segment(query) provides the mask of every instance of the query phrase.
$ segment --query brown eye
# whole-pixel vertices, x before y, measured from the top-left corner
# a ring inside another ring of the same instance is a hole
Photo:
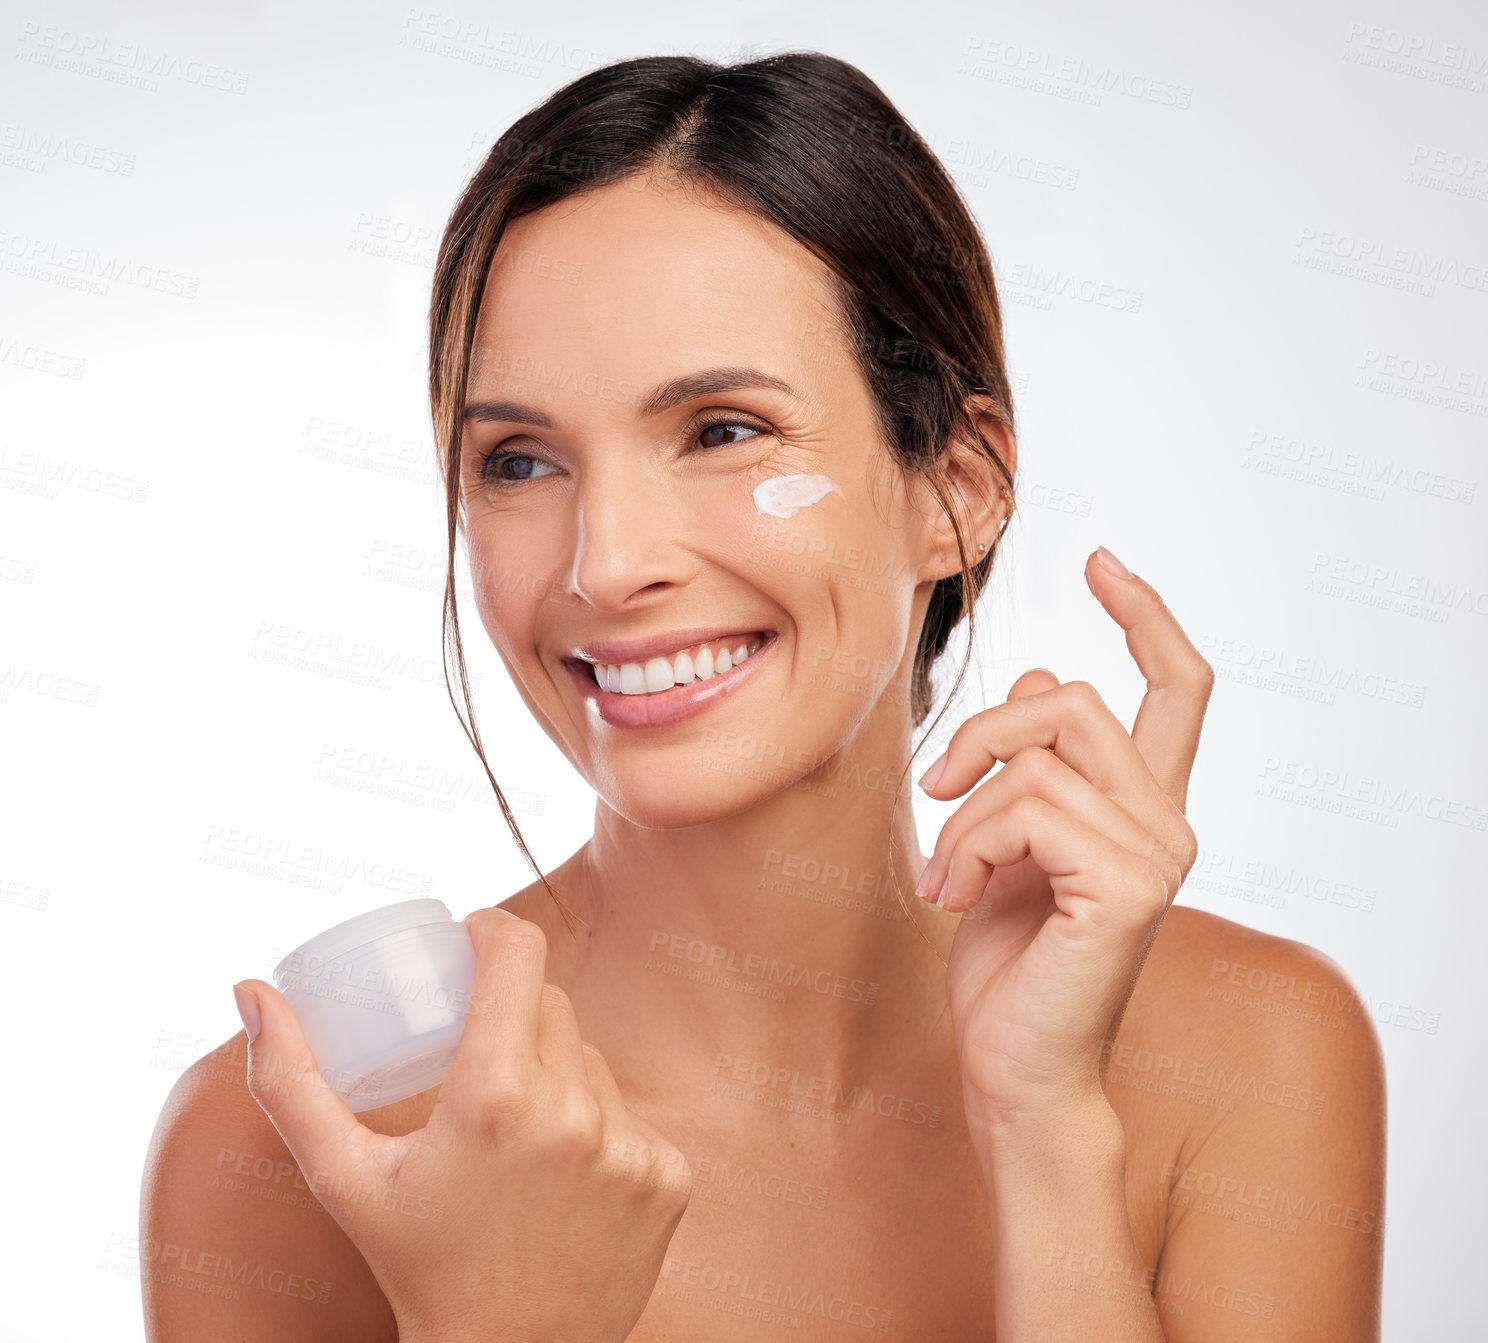
[[[728,438],[723,436],[741,431],[748,437],[758,436],[766,431],[743,422],[720,420],[702,427],[697,436],[697,441],[705,447],[713,448],[731,446],[744,439],[739,438]]]

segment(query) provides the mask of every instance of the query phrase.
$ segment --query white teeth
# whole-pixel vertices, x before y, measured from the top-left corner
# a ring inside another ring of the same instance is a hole
[[[640,663],[593,665],[596,683],[607,692],[637,695],[657,693],[698,680],[707,680],[738,665],[762,647],[764,638],[757,638],[748,644],[740,643],[734,650],[720,649],[716,656],[710,647],[704,646],[695,654],[685,650],[671,659],[660,657],[649,659],[644,665]]]

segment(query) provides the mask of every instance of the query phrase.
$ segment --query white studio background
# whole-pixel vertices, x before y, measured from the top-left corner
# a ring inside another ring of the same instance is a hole
[[[1020,402],[1020,504],[979,632],[981,671],[946,723],[999,699],[1027,666],[1093,681],[1129,727],[1143,689],[1118,631],[1086,592],[1081,565],[1101,542],[1156,585],[1219,673],[1189,804],[1204,852],[1180,900],[1324,950],[1346,969],[1378,1022],[1391,1085],[1386,1338],[1475,1337],[1478,1219],[1488,1194],[1480,1016],[1488,785],[1477,677],[1488,649],[1483,493],[1488,402],[1488,14],[1474,3],[938,4],[767,5],[726,17],[689,4],[423,8],[405,3],[43,4],[5,3],[0,28],[0,802],[0,944],[10,1095],[3,1257],[13,1274],[0,1331],[20,1341],[142,1338],[137,1220],[142,1159],[160,1108],[180,1071],[240,1029],[229,988],[334,921],[414,893],[434,894],[460,917],[531,879],[446,700],[438,659],[442,526],[425,406],[425,319],[433,255],[456,192],[510,121],[586,68],[636,54],[684,52],[729,60],[791,48],[820,49],[859,64],[927,137],[962,183],[993,251]],[[540,863],[555,866],[588,836],[593,798],[530,718],[475,621],[467,643],[491,759]],[[921,802],[925,851],[952,806]],[[321,851],[318,884],[282,855]]]

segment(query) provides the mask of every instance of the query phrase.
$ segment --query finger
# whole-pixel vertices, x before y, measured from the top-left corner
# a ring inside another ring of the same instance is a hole
[[[539,1044],[545,1070],[561,1068],[561,1085],[584,1087],[602,1115],[605,1159],[625,1169],[630,1178],[672,1187],[690,1183],[691,1173],[683,1156],[659,1132],[631,1111],[611,1070],[599,1049],[581,1038],[578,1020],[569,996],[558,984],[545,984],[542,1023]]]
[[[353,1162],[354,1144],[367,1132],[345,1101],[333,1091],[319,1070],[295,1012],[276,988],[256,978],[239,982],[257,1001],[260,1025],[257,1035],[248,1044],[247,1086],[308,1178],[320,1173],[343,1174]]]
[[[593,1062],[599,1053],[582,1040],[577,1016],[568,993],[556,983],[544,983],[538,1037],[538,1052],[543,1070],[558,1086],[578,1089],[598,1106],[607,1127],[623,1118],[625,1111],[618,1087],[605,1069],[595,1069]],[[596,1072],[601,1074],[596,1084]]]
[[[587,1078],[584,1061],[583,1044],[576,1014],[568,994],[557,984],[545,982],[542,989],[539,1020],[536,1039],[539,1062],[545,1070],[551,1070],[558,1074]]]
[[[1184,835],[1152,832],[1116,802],[1046,748],[1030,747],[1017,752],[1010,762],[974,791],[941,828],[930,864],[925,868],[932,880],[948,871],[950,856],[964,836],[1023,795],[1039,797],[1130,852],[1167,866],[1174,887],[1187,873],[1182,861],[1187,855]],[[1166,825],[1170,816],[1160,813],[1154,821]]]
[[[540,926],[493,908],[482,908],[464,918],[477,957],[467,1016],[453,1059],[441,1087],[439,1103],[467,1116],[479,1116],[493,1091],[514,1096],[526,1090],[539,1067],[538,1040],[546,959],[546,941]]]
[[[1139,852],[1163,851],[1180,865],[1184,877],[1196,855],[1184,856],[1194,843],[1192,832],[1183,824],[1174,825],[1173,808],[1162,802],[1152,780],[1147,779],[1139,768],[1133,776],[1133,786],[1136,791],[1122,798],[1122,804],[1137,809],[1126,813],[1138,818],[1154,833],[1167,835],[1163,843],[1155,843],[1146,833],[1138,845],[1130,847]],[[1038,695],[1061,684],[1053,673],[1044,668],[1036,668],[1023,673],[1009,690],[1008,700]],[[1142,805],[1144,797],[1159,805]],[[1095,817],[1085,817],[1093,824]]]
[[[588,1042],[582,1042],[583,1060],[591,1088],[608,1114],[622,1115],[629,1113],[622,1091],[607,1062],[597,1047]]]
[[[1039,797],[1023,795],[967,833],[949,856],[948,884],[940,907],[952,913],[964,912],[980,901],[994,870],[1031,858],[1048,875],[1056,907],[1077,924],[1114,923],[1134,932],[1147,929],[1172,900],[1177,888],[1157,864],[1135,854]]]
[[[1036,695],[1059,686],[1059,680],[1046,668],[1033,668],[1018,677],[1010,688],[1007,698],[1008,703],[1020,698]],[[925,788],[925,781],[938,764],[945,760],[949,752],[949,747],[921,774],[920,785]],[[938,788],[943,784],[938,778],[932,787]],[[1033,706],[1033,712],[1039,712],[1038,706]]]
[[[1010,688],[1007,697],[1008,701],[1042,693],[1055,688],[1061,683],[1052,672],[1045,668],[1033,668],[1020,675]]]
[[[576,1016],[569,997],[561,987],[551,982],[542,985],[537,1047],[541,1062],[539,1086],[544,1090],[540,1107],[545,1132],[583,1138],[584,1144],[608,1142],[611,1128],[621,1116],[609,1112],[593,1087]]]
[[[684,1153],[660,1130],[630,1109],[606,1060],[594,1045],[585,1042],[583,1046],[591,1084],[604,1110],[606,1121],[606,1156],[629,1168],[633,1178],[669,1189],[689,1191],[693,1182],[693,1171]]]
[[[1155,778],[1180,811],[1186,808],[1186,795],[1204,717],[1214,682],[1214,670],[1193,645],[1155,589],[1135,574],[1122,577],[1108,569],[1093,552],[1086,565],[1086,579],[1092,591],[1125,632],[1127,646],[1148,684],[1130,735]]]
[[[1041,692],[1024,694],[972,715],[954,732],[942,757],[944,767],[928,786],[934,766],[922,777],[921,787],[941,800],[956,797],[988,773],[998,761],[1006,761],[1027,747],[1046,747],[1140,820],[1168,812],[1172,808],[1125,728],[1088,682],[1075,680]]]
[[[560,995],[573,1028],[564,1025],[565,1049],[572,1049],[575,1066],[586,1080],[603,1112],[607,1131],[622,1132],[633,1127],[637,1121],[626,1103],[620,1087],[603,1055],[595,1045],[581,1039],[577,1019],[567,995],[555,985],[548,985]],[[564,1008],[554,1006],[555,1019]]]

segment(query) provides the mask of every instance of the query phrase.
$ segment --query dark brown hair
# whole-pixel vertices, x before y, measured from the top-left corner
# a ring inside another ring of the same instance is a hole
[[[975,638],[975,607],[999,547],[1000,532],[983,558],[973,558],[940,475],[953,437],[979,445],[1010,492],[1012,476],[976,425],[973,404],[1013,430],[1015,413],[1004,358],[1000,309],[987,250],[968,209],[939,159],[875,84],[850,63],[815,52],[789,52],[730,66],[682,55],[622,60],[582,75],[512,124],[462,191],[443,234],[436,262],[429,318],[429,387],[436,448],[445,486],[449,551],[443,613],[445,677],[452,704],[483,765],[520,850],[561,909],[568,915],[530,853],[482,749],[461,645],[455,583],[463,406],[480,303],[493,255],[507,225],[570,196],[648,174],[704,189],[776,225],[828,265],[836,278],[845,338],[869,386],[885,442],[901,469],[922,476],[952,519],[962,570],[937,582],[917,645],[910,694],[914,727],[920,726],[934,699],[930,670],[964,615]],[[448,673],[453,654],[466,712],[462,714]],[[958,690],[970,661],[971,642],[951,692]]]

